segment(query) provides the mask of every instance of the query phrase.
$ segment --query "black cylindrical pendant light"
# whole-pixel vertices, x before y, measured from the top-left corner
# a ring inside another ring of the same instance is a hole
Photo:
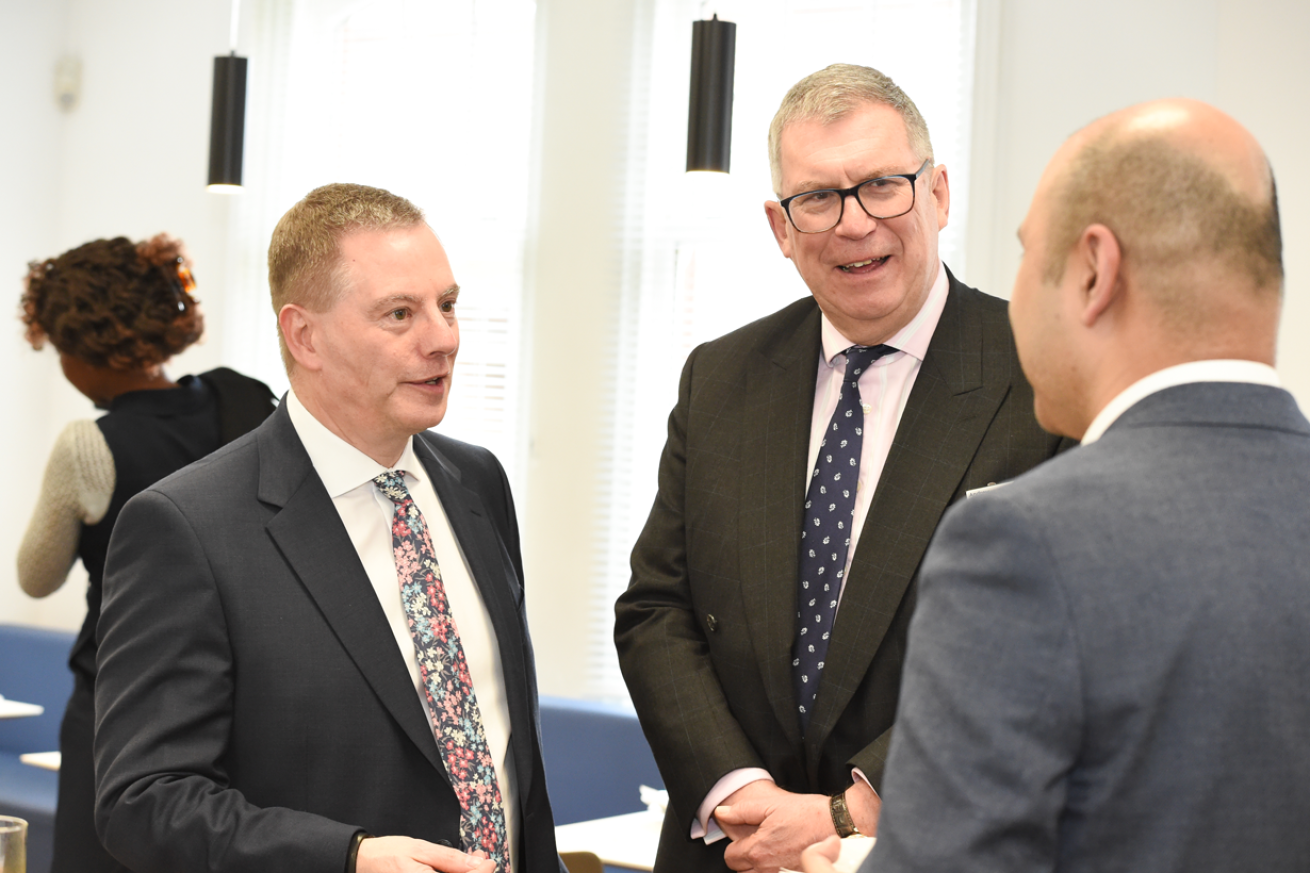
[[[214,58],[214,71],[208,182],[210,190],[229,190],[242,185],[243,145],[248,59],[233,54]]]
[[[728,171],[730,163],[731,127],[734,79],[735,39],[736,23],[719,20],[715,14],[712,19],[695,21],[693,25],[693,35],[686,171]]]

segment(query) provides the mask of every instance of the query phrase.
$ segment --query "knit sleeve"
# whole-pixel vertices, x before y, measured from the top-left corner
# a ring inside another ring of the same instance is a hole
[[[70,423],[58,437],[47,464],[36,506],[18,552],[17,566],[19,583],[25,592],[34,597],[44,597],[56,591],[63,583],[75,559],[82,525],[98,523],[107,513],[116,482],[113,456],[101,431],[93,420],[78,420]]]

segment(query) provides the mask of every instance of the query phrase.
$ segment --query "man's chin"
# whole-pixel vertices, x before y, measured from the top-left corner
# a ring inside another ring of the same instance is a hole
[[[435,428],[443,421],[446,413],[446,405],[443,400],[439,408],[420,411],[409,418],[410,432],[414,434]]]

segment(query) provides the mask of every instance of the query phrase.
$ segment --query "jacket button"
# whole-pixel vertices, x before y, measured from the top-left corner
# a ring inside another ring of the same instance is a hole
[[[453,848],[453,845],[450,841],[443,839],[437,841],[438,845],[449,848]]]
[[[717,632],[718,622],[715,616],[711,614],[706,614],[706,621],[708,629],[711,633]]]

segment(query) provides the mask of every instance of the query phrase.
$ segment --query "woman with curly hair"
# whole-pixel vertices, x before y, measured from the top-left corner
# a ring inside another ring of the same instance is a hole
[[[61,763],[52,873],[89,873],[120,869],[99,843],[93,826],[94,778],[92,755],[96,653],[95,631],[100,612],[102,576],[112,527],[125,502],[139,491],[257,426],[274,409],[274,397],[266,385],[225,368],[174,380],[165,373],[163,364],[201,338],[204,320],[193,294],[194,282],[180,243],[162,234],[137,245],[124,238],[92,241],[51,259],[30,263],[21,302],[26,339],[38,350],[48,341],[57,350],[66,379],[107,415],[70,423],[58,438],[47,465],[39,498],[18,554],[18,579],[27,594],[42,598],[60,587],[78,557],[89,575],[87,616],[69,657],[76,684],[61,726]]]

